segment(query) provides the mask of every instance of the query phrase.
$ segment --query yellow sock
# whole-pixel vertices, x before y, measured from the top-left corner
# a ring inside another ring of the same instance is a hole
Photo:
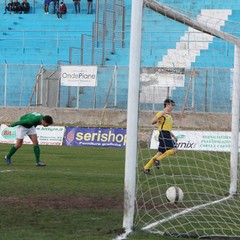
[[[164,153],[158,157],[156,159],[160,161],[161,160],[166,157],[173,155],[175,153],[174,149],[169,149],[171,150],[168,150]]]
[[[153,166],[154,162],[154,159],[158,156],[156,155],[158,154],[154,155],[154,157],[152,157],[144,167],[145,171],[147,169],[149,169]]]

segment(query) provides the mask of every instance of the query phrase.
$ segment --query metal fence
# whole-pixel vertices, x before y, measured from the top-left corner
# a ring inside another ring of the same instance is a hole
[[[107,105],[107,107],[117,107],[126,109],[127,101],[127,94],[128,68],[123,68],[119,69],[118,73],[120,77],[118,80],[115,67],[98,67],[98,82],[97,87],[81,87],[83,88],[61,86],[61,78],[60,65],[18,64],[17,65],[11,64],[2,64],[0,67],[0,71],[2,78],[0,78],[0,88],[2,92],[0,99],[0,106],[17,106],[21,107],[26,106],[64,107],[75,108],[79,105],[79,108],[101,108]],[[59,64],[67,65],[70,63],[59,62]]]
[[[89,34],[83,34],[82,39],[81,46],[82,44],[80,55],[81,53],[81,62],[84,64],[90,62],[93,64],[104,65],[111,55],[115,53],[115,46],[123,47],[124,37],[125,15],[124,0],[106,0],[102,1],[96,1],[96,15],[95,22],[92,29],[93,29],[91,37]],[[90,43],[91,47],[87,50],[83,51],[83,46],[89,46]],[[89,49],[92,51],[91,59],[89,59]],[[71,63],[76,60],[71,59]]]
[[[61,85],[61,76],[60,65],[69,65],[69,63],[59,62],[59,65],[20,64],[18,65],[4,64],[0,65],[0,88],[2,93],[0,97],[0,106],[16,106],[20,107],[31,106],[43,106],[52,108],[61,107],[85,109],[97,109],[102,108],[123,109],[127,109],[128,97],[128,67],[111,66],[111,67],[104,66],[98,67],[97,80],[97,87],[69,87]],[[178,86],[166,86],[166,83],[156,85],[155,81],[151,81],[151,76],[161,78],[161,74],[162,68],[148,68],[149,74],[150,75],[146,76],[147,69],[144,68],[145,75],[147,82],[141,73],[139,98],[141,110],[156,110],[161,109],[163,100],[168,96],[176,100],[176,111],[219,112],[231,112],[232,90],[232,72],[228,69],[200,69],[202,68],[185,70],[182,76],[183,83]]]

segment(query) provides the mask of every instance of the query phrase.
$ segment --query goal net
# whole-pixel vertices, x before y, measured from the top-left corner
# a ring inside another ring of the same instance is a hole
[[[148,111],[149,126],[144,128],[144,132],[139,128],[137,157],[135,211],[133,224],[135,229],[144,230],[161,235],[204,238],[213,237],[218,239],[226,237],[240,238],[240,199],[236,192],[239,182],[238,176],[239,102],[239,54],[237,34],[236,29],[239,29],[239,24],[234,21],[234,13],[230,10],[202,10],[196,13],[173,9],[154,1],[149,0],[144,3],[142,21],[141,52],[146,56],[147,50],[151,44],[151,55],[157,55],[156,62],[147,62],[147,57],[141,58],[140,78],[139,119],[141,120],[142,110]],[[157,112],[163,110],[163,101],[167,98],[174,100],[175,106],[172,113],[173,123],[173,132],[177,139],[178,152],[161,160],[159,170],[154,164],[150,169],[150,175],[141,171],[147,162],[155,155],[158,148],[158,131],[156,126],[151,126],[151,121]],[[181,188],[184,194],[183,200],[176,203],[169,203],[166,198],[167,189],[173,186]],[[149,144],[143,144],[142,137],[149,138]],[[127,206],[125,197],[125,212]]]

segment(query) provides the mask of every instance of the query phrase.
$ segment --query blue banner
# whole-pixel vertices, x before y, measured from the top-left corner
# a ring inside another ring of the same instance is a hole
[[[66,131],[64,141],[64,145],[67,146],[90,146],[107,147],[124,148],[126,144],[126,129],[120,128],[92,128],[72,127],[66,127]]]

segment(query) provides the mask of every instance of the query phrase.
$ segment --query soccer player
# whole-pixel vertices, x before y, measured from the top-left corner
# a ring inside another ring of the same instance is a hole
[[[53,124],[53,120],[51,116],[47,115],[45,116],[39,113],[33,112],[34,113],[29,113],[20,117],[20,120],[8,126],[13,127],[17,126],[16,133],[16,142],[14,146],[12,146],[9,152],[5,157],[5,159],[7,163],[7,165],[11,165],[12,161],[11,158],[16,151],[22,146],[23,142],[24,136],[28,135],[31,140],[33,144],[33,148],[35,156],[36,164],[36,166],[40,166],[41,167],[46,166],[46,164],[40,161],[40,147],[39,147],[36,129],[37,124],[38,125],[42,125],[45,127],[49,126],[49,125]]]
[[[170,99],[166,99],[164,102],[164,109],[156,114],[154,118],[152,120],[152,125],[157,124],[158,129],[159,133],[159,138],[158,136],[159,143],[158,150],[155,156],[152,157],[147,164],[143,167],[143,172],[147,174],[150,174],[150,169],[155,163],[155,165],[159,170],[160,165],[160,161],[164,158],[172,155],[177,152],[177,148],[176,143],[177,139],[173,133],[172,132],[172,118],[171,113],[175,105],[174,101]]]

